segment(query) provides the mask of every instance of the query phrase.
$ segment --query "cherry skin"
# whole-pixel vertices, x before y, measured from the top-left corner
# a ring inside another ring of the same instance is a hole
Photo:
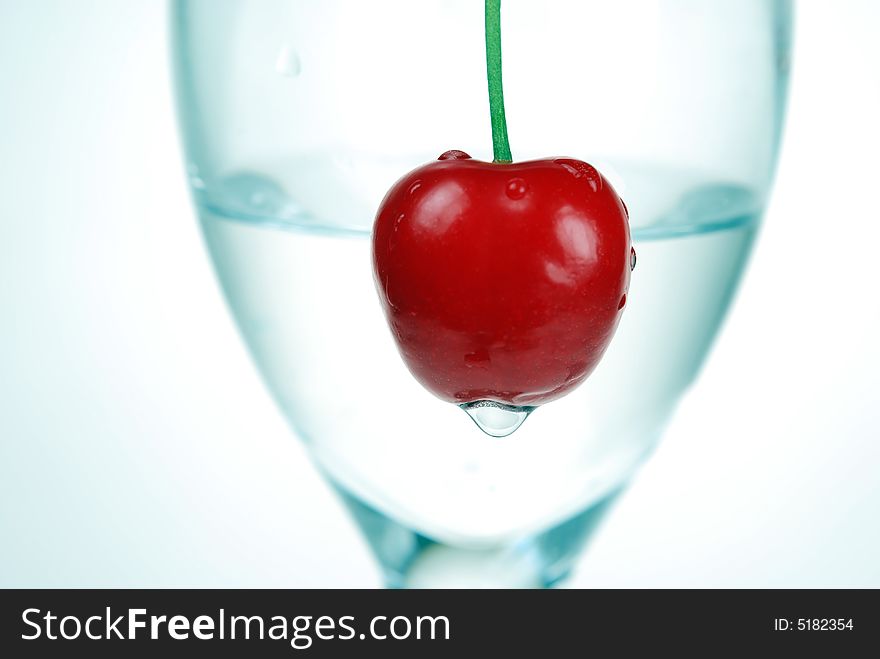
[[[372,240],[374,275],[382,306],[404,362],[417,380],[440,399],[458,404],[484,400],[515,406],[537,406],[560,397],[577,387],[593,371],[612,338],[626,302],[633,254],[626,207],[606,179],[590,164],[567,157],[508,164],[477,161],[461,151],[451,151],[403,176],[386,195],[376,216]]]

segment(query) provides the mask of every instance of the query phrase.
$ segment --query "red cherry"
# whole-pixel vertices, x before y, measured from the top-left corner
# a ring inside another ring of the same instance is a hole
[[[534,406],[551,401],[574,389],[593,371],[612,338],[625,304],[630,278],[632,250],[626,208],[606,179],[588,163],[568,158],[546,159],[510,164],[477,161],[461,151],[448,151],[437,160],[411,171],[392,187],[379,208],[373,232],[373,270],[382,305],[403,359],[415,378],[438,398],[459,404],[483,400],[518,406]]]

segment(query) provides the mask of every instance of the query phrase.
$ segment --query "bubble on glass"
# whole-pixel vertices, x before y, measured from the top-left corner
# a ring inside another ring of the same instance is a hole
[[[285,77],[294,78],[300,75],[302,69],[301,62],[299,55],[295,49],[289,45],[286,44],[281,46],[276,57],[275,66],[275,71],[280,75]]]
[[[535,408],[527,406],[513,406],[487,400],[481,400],[459,405],[467,413],[478,427],[487,435],[498,438],[507,437],[518,429]]]

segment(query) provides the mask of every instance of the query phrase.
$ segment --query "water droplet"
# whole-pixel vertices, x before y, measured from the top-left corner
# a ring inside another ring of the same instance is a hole
[[[388,239],[388,248],[389,252],[394,250],[397,246],[399,241],[399,236],[398,234],[401,223],[405,220],[405,213],[400,213],[395,219],[393,224],[391,233]]]
[[[414,195],[420,188],[422,184],[421,180],[416,180],[418,181],[413,182],[409,188],[408,190],[408,194],[410,195]]]
[[[198,166],[195,163],[191,162],[187,166],[187,171],[189,180],[192,187],[196,189],[203,189],[206,187],[204,181],[200,175]]]
[[[465,366],[469,368],[478,367],[485,367],[489,365],[491,361],[491,358],[488,350],[484,348],[481,348],[464,356],[464,360]]]
[[[250,215],[254,215],[274,217],[286,217],[296,212],[295,206],[288,196],[283,186],[276,181],[254,172],[240,171],[223,178],[217,188],[222,191],[226,207]]]
[[[602,187],[602,181],[601,177],[596,169],[588,163],[578,160],[570,158],[556,158],[553,163],[559,164],[570,173],[574,175],[576,179],[583,179],[587,181],[594,192],[599,191]]]
[[[789,74],[791,67],[791,58],[786,54],[778,54],[776,60],[777,68],[779,72],[784,75]]]
[[[493,437],[505,437],[510,435],[518,429],[535,408],[527,406],[519,407],[486,400],[481,400],[459,405],[483,432]]]
[[[290,46],[285,44],[281,46],[277,56],[276,55],[275,69],[277,73],[283,76],[293,78],[297,77],[301,72],[301,62],[298,53]]]
[[[621,204],[623,207],[623,209],[628,220],[630,216],[628,209],[623,199],[620,199]]]
[[[626,304],[627,298],[626,294],[624,294],[619,301],[618,310],[622,310]]]
[[[635,269],[637,261],[637,256],[634,247],[631,247],[631,252],[630,261],[631,271]]]
[[[508,181],[506,191],[507,196],[512,200],[520,200],[525,196],[528,190],[528,186],[522,178],[513,178]]]
[[[438,157],[438,160],[454,160],[471,159],[471,156],[465,152],[458,150],[453,149],[445,152]]]

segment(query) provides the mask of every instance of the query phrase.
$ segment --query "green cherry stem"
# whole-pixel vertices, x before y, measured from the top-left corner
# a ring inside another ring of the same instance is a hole
[[[511,163],[512,159],[508,137],[503,95],[500,8],[501,0],[485,0],[485,31],[487,74],[493,144],[494,163]]]

